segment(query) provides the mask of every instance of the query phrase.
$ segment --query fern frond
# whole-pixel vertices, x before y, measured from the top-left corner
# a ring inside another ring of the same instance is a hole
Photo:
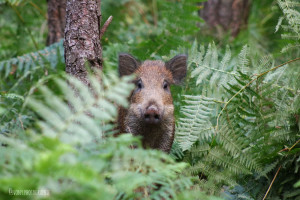
[[[104,133],[112,127],[111,120],[115,120],[117,112],[117,105],[127,106],[127,97],[133,88],[132,77],[124,77],[120,79],[116,75],[102,76],[100,81],[98,76],[89,76],[90,88],[74,77],[54,78],[53,82],[57,90],[59,90],[58,94],[44,85],[37,87],[36,95],[32,94],[26,98],[28,107],[41,117],[37,121],[38,128],[26,131],[21,140],[17,134],[13,136],[0,133],[0,162],[4,167],[0,169],[0,196],[7,199],[8,193],[8,187],[19,188],[38,189],[41,185],[51,192],[51,197],[56,199],[65,198],[78,198],[83,195],[90,199],[111,199],[118,198],[133,199],[145,197],[150,199],[175,198],[185,190],[189,190],[192,184],[190,177],[178,175],[186,168],[187,163],[177,163],[168,155],[158,150],[147,150],[140,148],[140,141],[129,134],[124,134],[117,137],[113,137]],[[7,96],[13,98],[19,98],[11,94]],[[130,148],[133,143],[137,148]]]
[[[17,6],[23,2],[25,1],[23,0],[0,0],[0,4],[8,3],[9,4],[15,6]]]
[[[184,117],[180,118],[177,124],[176,133],[176,139],[179,143],[180,146],[184,151],[190,148],[196,141],[200,140],[204,140],[206,141],[210,139],[214,133],[214,128],[209,120],[211,116],[212,108],[211,108],[215,103],[212,98],[207,98],[203,96],[196,96],[184,95],[185,99],[184,102],[188,104],[182,107],[181,111]]]
[[[221,64],[218,63],[218,53],[215,44],[209,44],[209,45],[206,52],[204,46],[201,46],[200,51],[192,52],[193,57],[191,58],[191,62],[195,64],[196,68],[192,71],[191,76],[193,77],[197,77],[196,85],[202,84],[203,83],[208,80],[210,80],[211,85],[216,85],[218,84],[220,80],[226,80],[222,82],[226,82],[227,79],[228,80],[227,76],[234,75],[234,73],[232,74],[228,64],[231,58],[231,53],[229,47],[227,48],[224,56],[221,62]],[[194,51],[196,50],[195,48]]]
[[[67,78],[68,83],[64,80],[57,78],[54,82],[64,95],[65,93],[65,98],[63,99],[55,95],[47,87],[43,86],[39,87],[40,92],[43,97],[43,102],[33,97],[29,97],[28,104],[32,109],[39,111],[37,114],[46,121],[39,121],[39,125],[45,134],[51,137],[59,136],[63,141],[72,133],[72,142],[69,138],[67,142],[74,143],[79,142],[84,143],[96,138],[101,139],[103,136],[104,129],[99,129],[99,123],[108,122],[116,117],[117,111],[113,103],[120,105],[126,106],[126,98],[132,88],[132,85],[128,85],[128,81],[132,79],[126,77],[119,81],[115,78],[108,79],[103,76],[103,82],[105,82],[105,87],[99,84],[99,80],[94,77],[90,77],[92,88],[89,88],[79,81],[79,80],[72,77]],[[93,135],[95,138],[89,138],[84,135]]]
[[[5,94],[1,95],[0,93],[0,101],[2,97],[3,98],[14,100],[19,100],[24,101],[24,97],[17,94],[11,93],[7,93],[9,94]]]
[[[285,46],[281,51],[283,53],[285,53],[291,50],[295,49],[299,49],[300,48],[300,44],[292,45],[293,44],[289,44]]]
[[[230,171],[237,175],[242,173],[243,174],[251,174],[251,170],[249,170],[245,164],[244,166],[244,163],[237,162],[236,159],[227,155],[226,154],[223,150],[224,149],[213,148],[213,149],[209,151],[209,156],[211,156],[211,160],[215,162],[218,166],[221,166],[228,169]]]
[[[239,68],[237,69],[243,73],[245,73],[245,72],[250,70],[247,69],[249,65],[248,54],[249,54],[248,50],[249,52],[248,48],[250,48],[246,45],[244,46],[243,47],[238,57],[239,59],[238,64]]]
[[[18,57],[3,61],[0,62],[0,75],[5,78],[11,73],[16,73],[18,77],[21,73],[22,75],[35,70],[35,68],[40,67],[45,67],[47,63],[48,64],[53,68],[55,68],[59,62],[64,63],[64,55],[63,42],[62,40],[59,42],[51,45],[42,50],[23,55]]]
[[[285,21],[288,23],[286,24],[282,24],[283,18],[283,17],[280,18],[276,27],[276,32],[281,26],[285,32],[286,31],[287,32],[283,34],[280,36],[284,39],[295,40],[294,44],[289,44],[283,48],[281,52],[286,52],[291,49],[296,48],[296,46],[299,46],[300,34],[300,13],[299,8],[300,8],[299,4],[300,3],[293,0],[277,0],[277,2],[283,13]]]

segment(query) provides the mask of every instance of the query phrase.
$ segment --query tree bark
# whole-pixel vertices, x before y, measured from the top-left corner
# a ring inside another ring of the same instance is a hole
[[[59,41],[59,40],[63,38],[64,34],[65,25],[66,5],[66,0],[47,0],[48,6],[48,32],[47,43],[46,41],[47,46]]]
[[[67,0],[66,11],[66,22],[64,44],[65,54],[66,68],[66,72],[80,79],[85,84],[89,85],[89,82],[87,78],[87,74],[88,72],[86,68],[87,66],[91,68],[91,70],[98,69],[102,70],[102,50],[100,42],[100,22],[101,18],[100,7],[100,0],[97,1],[93,0]]]
[[[232,36],[236,37],[242,28],[243,28],[247,25],[250,7],[250,0],[209,0],[203,4],[203,9],[199,11],[200,16],[201,16],[212,29],[219,27],[224,31],[230,31]]]

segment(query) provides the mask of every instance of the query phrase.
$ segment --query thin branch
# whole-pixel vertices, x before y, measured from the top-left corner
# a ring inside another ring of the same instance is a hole
[[[277,171],[268,189],[263,199],[264,200],[265,200],[274,182],[282,166],[280,166]]]
[[[46,20],[48,18],[45,12],[43,12],[43,10],[37,5],[31,1],[28,3],[30,4],[39,11],[39,12]]]
[[[108,27],[112,21],[113,17],[114,16],[110,16],[104,24],[102,28],[101,27],[100,35],[100,39],[101,39],[105,32]]]
[[[22,129],[23,130],[25,130],[24,127],[23,123],[21,119],[21,115],[19,113],[18,117],[19,116],[18,118],[20,122]]]
[[[265,199],[267,196],[276,178],[282,166],[280,166],[277,171],[268,189],[263,199],[264,200],[265,200]],[[296,143],[289,148],[285,148],[279,151],[278,153],[285,151],[290,151],[300,142],[300,138]]]
[[[290,151],[300,142],[300,138],[293,146],[289,148],[289,152]]]
[[[299,142],[300,144],[300,138],[298,141],[289,148],[285,148],[279,151],[278,153],[285,151],[291,151]]]
[[[11,8],[14,10],[18,17],[25,27],[25,28],[29,35],[37,51],[39,49],[38,45],[34,38],[30,29],[25,25],[25,21],[15,6],[11,5]]]
[[[268,73],[277,69],[290,63],[294,62],[298,60],[300,60],[300,56],[299,58],[294,59],[281,64],[270,69],[256,76],[257,77],[253,79],[248,83],[244,86],[236,93],[229,99],[223,108],[220,112],[217,118],[216,132],[218,131],[219,123],[219,119],[224,110],[225,110],[230,102],[239,94],[243,91],[255,81],[259,79],[261,77]]]
[[[141,15],[142,19],[143,20],[145,24],[149,25],[150,24],[145,15],[145,10],[144,12],[143,8],[139,7],[138,10],[139,14]]]
[[[153,13],[153,16],[154,26],[157,27],[158,21],[157,7],[157,3],[156,0],[152,1],[152,3],[153,11],[152,9]]]

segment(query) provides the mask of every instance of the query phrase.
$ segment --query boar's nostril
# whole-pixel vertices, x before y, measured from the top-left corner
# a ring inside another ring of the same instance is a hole
[[[160,122],[160,115],[157,107],[152,105],[153,106],[151,106],[147,108],[145,113],[144,114],[144,121],[147,123],[151,124],[155,124]]]

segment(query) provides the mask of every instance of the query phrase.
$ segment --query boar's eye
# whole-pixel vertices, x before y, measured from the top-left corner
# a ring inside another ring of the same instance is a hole
[[[140,78],[136,83],[137,88],[138,90],[142,89],[143,85],[142,80]]]
[[[163,87],[166,91],[167,89],[168,91],[169,85],[167,81],[164,81],[163,86]]]

